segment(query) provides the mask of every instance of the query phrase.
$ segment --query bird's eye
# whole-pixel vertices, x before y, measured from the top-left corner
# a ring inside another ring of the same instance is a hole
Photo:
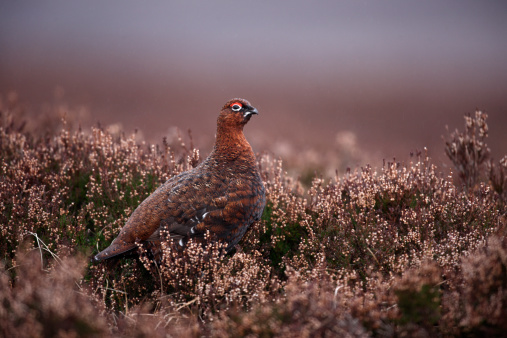
[[[241,104],[237,103],[235,103],[231,105],[232,110],[235,111],[240,111],[242,107]]]

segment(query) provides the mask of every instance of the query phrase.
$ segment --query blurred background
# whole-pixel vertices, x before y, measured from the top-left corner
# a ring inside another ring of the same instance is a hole
[[[40,132],[51,127],[47,120],[53,115],[66,113],[68,121],[85,128],[98,123],[113,130],[123,130],[128,134],[137,129],[140,139],[160,144],[162,137],[174,138],[177,130],[192,130],[194,143],[206,154],[212,146],[218,111],[227,100],[234,97],[246,98],[261,112],[252,119],[244,131],[256,151],[267,151],[284,159],[288,165],[303,166],[326,174],[368,164],[379,166],[384,160],[409,160],[409,154],[427,147],[430,155],[437,163],[446,166],[442,136],[447,134],[445,127],[463,129],[463,115],[479,109],[488,113],[490,130],[488,143],[496,160],[507,152],[507,1],[297,1],[160,1],[144,2],[123,0],[74,2],[60,1],[3,1],[0,5],[0,94],[3,105],[21,102],[19,113],[29,120],[28,128]]]

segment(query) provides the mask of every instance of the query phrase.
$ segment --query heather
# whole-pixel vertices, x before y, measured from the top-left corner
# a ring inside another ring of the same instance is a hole
[[[161,140],[160,144],[147,144],[137,137],[98,126],[82,131],[71,120],[71,114],[60,123],[55,117],[48,132],[28,130],[14,105],[1,106],[0,147],[0,223],[1,227],[0,326],[3,336],[361,336],[500,336],[507,328],[507,241],[506,236],[507,156],[499,161],[491,158],[487,143],[487,115],[480,112],[466,115],[464,128],[449,133],[441,145],[454,166],[451,171],[434,163],[424,149],[414,155],[408,163],[387,160],[381,168],[364,165],[330,177],[315,175],[305,180],[289,175],[283,161],[268,154],[257,154],[258,165],[267,191],[267,204],[261,221],[251,228],[232,254],[224,255],[220,243],[205,248],[192,242],[182,251],[166,243],[161,262],[153,262],[142,244],[135,255],[92,265],[89,257],[108,246],[137,205],[165,180],[200,163],[202,151],[193,147],[191,136],[183,135],[171,141]]]

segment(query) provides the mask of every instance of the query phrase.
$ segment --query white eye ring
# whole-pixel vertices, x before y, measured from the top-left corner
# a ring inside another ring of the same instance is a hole
[[[240,111],[242,107],[238,104],[234,104],[233,106],[232,104],[232,110],[235,111]]]

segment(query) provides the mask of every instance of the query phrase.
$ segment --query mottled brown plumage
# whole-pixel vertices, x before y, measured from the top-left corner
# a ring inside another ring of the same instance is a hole
[[[213,238],[224,241],[227,245],[226,251],[230,251],[241,239],[250,225],[261,217],[265,204],[265,190],[256,165],[254,154],[243,133],[243,127],[257,111],[248,101],[241,99],[234,99],[224,104],[217,121],[217,131],[215,145],[209,157],[194,169],[182,173],[170,179],[144,200],[132,214],[118,236],[110,246],[95,256],[93,260],[98,261],[120,255],[137,247],[137,243],[148,243],[150,247],[158,247],[161,240],[165,238],[161,233],[169,233],[171,239],[176,240],[181,247],[191,238],[202,240],[208,230]]]

